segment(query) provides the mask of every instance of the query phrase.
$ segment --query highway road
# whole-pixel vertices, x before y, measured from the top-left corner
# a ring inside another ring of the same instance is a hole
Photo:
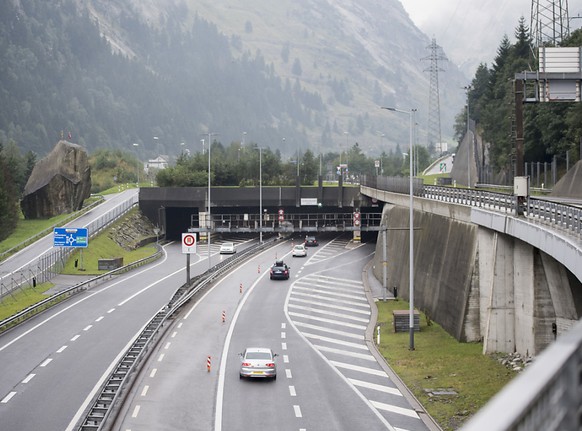
[[[72,430],[80,414],[92,399],[94,392],[144,326],[168,301],[172,295],[186,280],[186,258],[181,252],[181,244],[170,244],[164,247],[164,256],[152,264],[110,280],[83,292],[0,336],[0,429],[24,431],[55,431]],[[204,272],[208,267],[207,255],[201,246],[201,254],[191,260],[191,275]],[[219,263],[218,249],[220,241],[213,246],[213,264]]]
[[[140,374],[113,429],[122,431],[149,430],[295,430],[429,430],[386,371],[367,348],[365,333],[370,320],[371,311],[362,280],[362,270],[374,254],[374,244],[351,244],[345,235],[321,240],[318,248],[308,248],[308,258],[291,258],[291,241],[285,241],[247,261],[220,281],[179,315]],[[277,353],[278,379],[273,381],[239,379],[240,353],[248,346],[270,347]],[[269,280],[268,268],[276,258],[284,258],[291,266],[291,280]],[[210,371],[206,366],[210,356]]]

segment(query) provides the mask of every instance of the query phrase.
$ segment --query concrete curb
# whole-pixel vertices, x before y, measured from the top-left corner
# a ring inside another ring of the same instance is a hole
[[[362,278],[364,285],[364,290],[371,308],[371,318],[365,333],[365,340],[369,350],[380,365],[411,405],[420,418],[430,431],[442,431],[442,429],[428,413],[414,395],[395,372],[391,368],[384,357],[380,354],[374,341],[374,330],[376,326],[378,317],[378,310],[373,296],[368,277],[368,272],[373,263],[372,259],[364,268],[362,272]]]

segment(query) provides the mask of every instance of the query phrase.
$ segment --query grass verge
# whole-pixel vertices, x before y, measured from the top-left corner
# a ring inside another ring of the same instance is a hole
[[[482,353],[482,345],[478,343],[460,343],[434,322],[428,323],[425,315],[421,313],[420,332],[416,332],[414,342],[415,350],[409,350],[409,332],[394,333],[392,310],[408,310],[409,304],[403,300],[394,301],[378,302],[378,323],[382,323],[379,351],[386,359],[389,364],[428,412],[445,431],[457,430],[465,421],[482,407],[514,377],[517,373],[502,365],[495,359]],[[438,391],[454,392],[457,395],[438,395]],[[431,391],[437,391],[436,395]]]

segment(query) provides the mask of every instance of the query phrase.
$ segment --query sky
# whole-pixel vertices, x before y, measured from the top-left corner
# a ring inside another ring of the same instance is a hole
[[[414,23],[419,28],[430,38],[435,38],[437,44],[441,46],[449,60],[461,68],[468,77],[472,77],[477,66],[481,63],[491,65],[504,34],[508,36],[511,42],[515,42],[514,33],[521,16],[525,18],[526,25],[530,27],[532,4],[535,0],[400,0]],[[570,31],[582,27],[582,13],[582,0],[569,0]],[[536,0],[542,7],[558,0]]]

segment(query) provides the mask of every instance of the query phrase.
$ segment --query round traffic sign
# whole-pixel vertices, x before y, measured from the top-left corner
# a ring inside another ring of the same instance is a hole
[[[183,244],[186,246],[190,247],[194,245],[196,241],[195,235],[189,234],[183,236]]]

